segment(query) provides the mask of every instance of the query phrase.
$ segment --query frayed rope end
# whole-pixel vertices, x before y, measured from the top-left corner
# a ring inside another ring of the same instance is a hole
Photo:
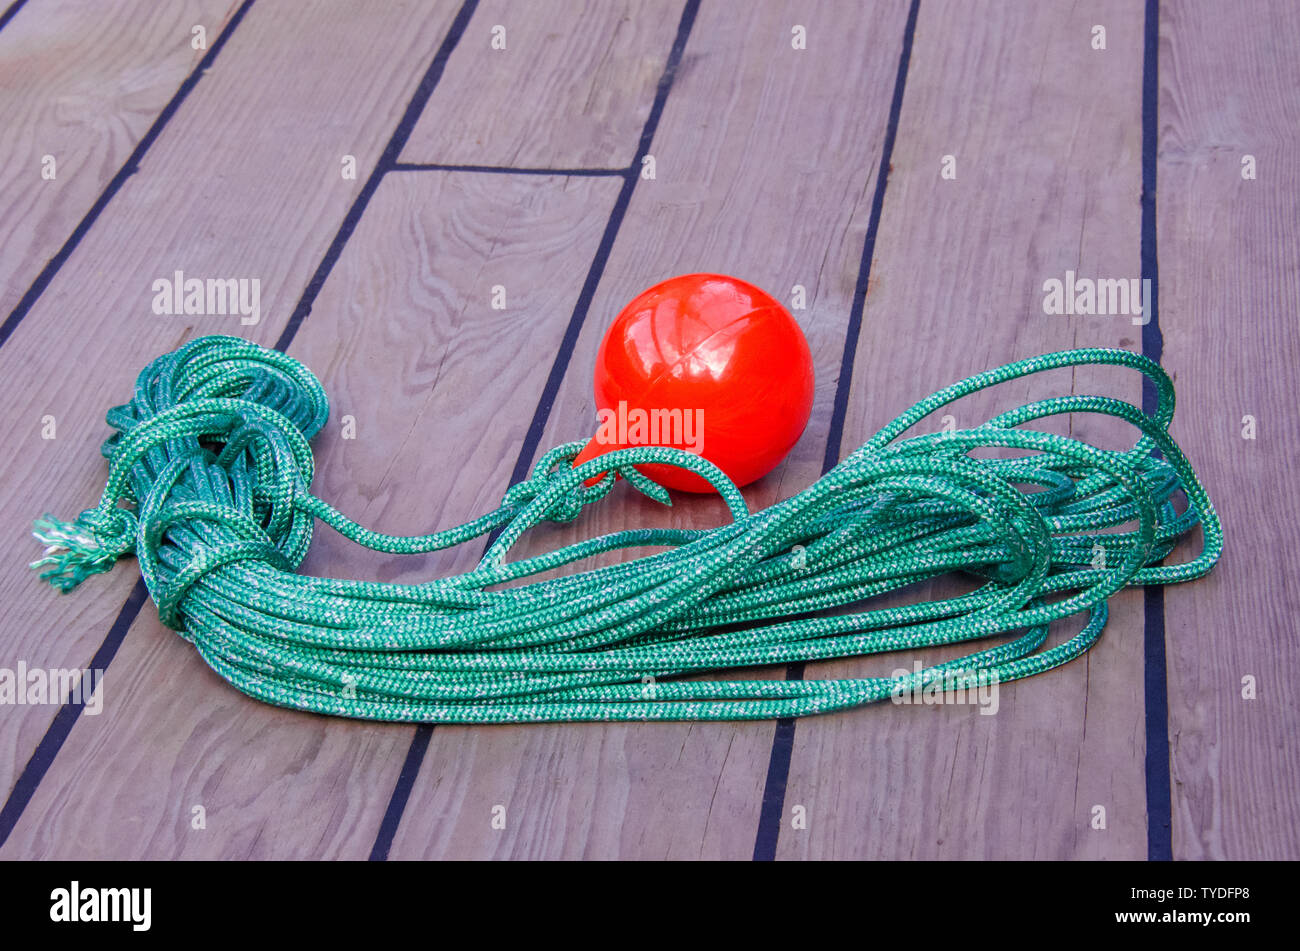
[[[72,522],[64,522],[47,513],[44,517],[35,520],[32,535],[46,547],[44,556],[28,566],[33,569],[51,566],[39,576],[65,593],[73,589],[89,576],[109,571],[124,552],[120,545],[106,544],[87,521],[85,512]]]

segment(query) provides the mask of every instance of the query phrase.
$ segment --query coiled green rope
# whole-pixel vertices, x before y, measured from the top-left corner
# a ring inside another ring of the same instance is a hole
[[[955,690],[1028,676],[1067,662],[1090,648],[1105,627],[1107,598],[1127,585],[1180,582],[1205,575],[1220,555],[1223,533],[1209,498],[1167,430],[1175,408],[1172,382],[1156,363],[1128,351],[1091,349],[1049,354],[981,373],[919,401],[808,489],[761,512],[749,513],[740,492],[711,463],[683,450],[637,446],[571,467],[581,442],[556,447],[490,513],[457,528],[411,538],[368,532],[310,493],[314,462],[307,442],[327,421],[328,402],[318,379],[297,360],[236,338],[208,335],[155,360],[140,374],[132,401],[107,413],[109,478],[100,503],[67,524],[46,516],[33,534],[48,546],[43,576],[65,591],[133,551],[162,620],[190,641],[217,672],[244,693],[274,704],[321,713],[381,720],[444,722],[747,719],[798,716],[847,708],[938,683]],[[509,564],[505,556],[524,531],[541,520],[566,521],[610,492],[618,472],[637,489],[667,504],[667,493],[632,467],[647,462],[679,464],[714,483],[732,513],[732,523],[710,530],[649,529],[618,532]],[[1154,416],[1115,398],[1069,395],[1033,402],[968,430],[897,438],[929,412],[979,389],[1040,371],[1083,364],[1111,364],[1139,370],[1155,383],[1159,401]],[[407,586],[296,575],[316,518],[365,547],[389,553],[429,553],[501,529],[478,566],[465,574]],[[792,681],[679,679],[676,675],[986,640],[993,645],[906,677]],[[1021,425],[1068,412],[1120,417],[1142,433],[1131,450],[1111,451]],[[977,591],[957,597],[852,613],[825,612],[955,570],[985,579]],[[553,579],[489,590],[605,551],[667,545],[666,551]],[[1201,524],[1203,551],[1186,564],[1161,565],[1178,538]],[[1051,621],[1090,611],[1082,632],[1043,650]],[[1009,447],[1031,453],[1015,458],[972,458],[977,447]],[[1188,502],[1180,513],[1172,500],[1180,489]]]

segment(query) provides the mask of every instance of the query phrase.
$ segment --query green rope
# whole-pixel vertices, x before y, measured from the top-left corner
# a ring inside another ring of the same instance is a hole
[[[1087,651],[1105,627],[1108,597],[1126,586],[1187,581],[1209,572],[1222,550],[1222,530],[1209,498],[1168,430],[1175,406],[1172,382],[1156,363],[1128,351],[1092,349],[1047,354],[976,375],[919,401],[805,491],[755,514],[718,468],[683,449],[626,448],[573,468],[581,443],[564,444],[543,456],[528,479],[510,488],[498,509],[459,527],[410,538],[367,531],[309,492],[314,465],[308,442],[328,419],[328,401],[316,376],[295,359],[233,337],[207,335],[155,360],[140,374],[132,401],[107,413],[109,477],[100,503],[70,523],[38,520],[36,538],[48,545],[42,577],[66,591],[133,551],[163,622],[191,641],[212,668],[247,695],[285,707],[366,719],[437,722],[748,719],[822,714],[941,683],[943,689],[971,689],[1047,671]],[[506,555],[525,530],[543,520],[567,521],[610,492],[619,473],[636,489],[668,505],[668,494],[632,466],[649,462],[679,465],[711,481],[731,511],[732,523],[710,530],[646,529],[617,532],[507,564]],[[930,412],[977,390],[1042,370],[1106,363],[1138,370],[1154,382],[1159,402],[1152,416],[1124,401],[1098,396],[1066,395],[1029,403],[972,429],[897,438]],[[315,518],[368,549],[403,554],[435,551],[499,530],[478,566],[461,575],[410,585],[308,577],[293,573],[308,550]],[[907,676],[828,680],[697,680],[681,675],[985,640],[993,645]],[[1114,452],[1021,425],[1072,412],[1115,416],[1141,431],[1133,448]],[[829,611],[956,570],[981,578],[979,589],[960,596],[850,613]],[[529,583],[510,583],[619,548],[666,547],[634,560]],[[1176,540],[1200,524],[1204,546],[1194,561],[1163,565]],[[1081,633],[1044,649],[1051,622],[1089,611]],[[1028,451],[1012,458],[971,457],[982,446]]]

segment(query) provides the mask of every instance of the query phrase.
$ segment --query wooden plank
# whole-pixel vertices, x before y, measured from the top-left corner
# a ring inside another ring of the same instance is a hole
[[[1142,9],[1114,1],[1077,10],[1065,3],[1038,3],[1009,18],[998,4],[928,2],[922,3],[854,371],[841,456],[846,455],[907,406],[950,382],[1011,360],[1074,346],[1141,346],[1132,318],[1046,316],[1042,283],[1070,271],[1094,277],[1138,278]],[[1142,677],[1142,595],[1130,590],[1112,600],[1110,626],[1087,658],[1027,681],[1001,685],[996,715],[981,715],[978,706],[878,706],[797,722],[778,851],[782,858],[990,858],[1141,857],[1145,855]],[[1004,385],[946,410],[962,428],[987,419],[992,410],[1072,388],[1140,400],[1137,374],[1079,372]],[[809,666],[807,677],[884,675],[969,652],[953,648]],[[1133,433],[1075,416],[1073,433],[1115,447],[1133,443]],[[1107,27],[1107,50],[1091,49],[1091,27]],[[1094,804],[1106,808],[1106,830],[1089,828]],[[932,598],[956,589],[937,583],[913,595]],[[955,157],[955,180],[940,177],[945,155]],[[803,807],[805,828],[793,827],[794,808]],[[1063,624],[1053,641],[1079,629]],[[918,431],[940,428],[933,416]]]
[[[143,0],[111,5],[77,3],[73,0],[49,0],[18,14],[0,33],[0,114],[5,115],[5,134],[0,143],[0,217],[8,225],[0,234],[0,321],[11,312],[41,270],[88,211],[205,52],[191,48],[192,28],[200,24],[214,43],[233,6],[230,0],[187,0],[162,6]]]
[[[1288,450],[1299,435],[1285,384],[1297,363],[1295,193],[1295,11],[1277,3],[1244,20],[1212,5],[1163,6],[1159,242],[1166,365],[1179,376],[1176,431],[1223,513],[1230,552],[1209,579],[1165,591],[1176,851],[1178,858],[1297,857],[1293,688],[1276,674],[1295,665],[1296,559],[1270,504],[1294,483]],[[1,428],[16,450],[0,460],[0,527],[19,539],[42,509],[68,516],[93,501],[102,483],[103,410],[124,398],[141,363],[198,332],[242,332],[271,343],[373,163],[455,9],[407,15],[259,5],[0,355]],[[1065,273],[1137,276],[1142,13],[1114,3],[1079,13],[1049,3],[1011,23],[999,7],[925,2],[922,12],[841,449],[846,454],[911,400],[972,371],[1040,351],[1095,343],[1139,348],[1139,329],[1119,319],[1043,316],[1041,281]],[[618,180],[403,172],[386,178],[293,348],[325,377],[338,419],[354,415],[358,439],[321,436],[317,490],[369,525],[408,532],[476,515],[499,497]],[[668,274],[709,268],[740,273],[785,298],[792,283],[809,286],[808,329],[820,373],[814,420],[789,464],[746,494],[759,506],[798,490],[818,475],[905,7],[874,13],[826,54],[817,39],[863,17],[856,7],[769,6],[743,16],[705,4],[655,144],[659,177],[638,187],[541,445],[585,436],[592,421],[589,368],[599,335],[626,298]],[[999,716],[981,717],[968,707],[872,708],[798,723],[780,844],[782,857],[1140,857],[1144,855],[1141,595],[1116,598],[1108,632],[1087,659],[1001,690]],[[361,857],[368,851],[413,731],[409,727],[322,720],[253,703],[221,683],[147,605],[109,672],[105,714],[80,720],[1,857]],[[772,724],[436,728],[392,852],[395,857],[748,857],[757,823]],[[56,76],[63,100],[121,82],[121,119],[94,128],[77,175],[40,194],[0,175],[0,204],[29,234],[0,248],[0,304],[59,244],[115,169],[167,92],[162,73],[189,64],[187,23],[172,47],[158,22],[93,51],[67,8],[39,0],[100,78],[86,84],[72,65]],[[457,53],[425,116],[461,109],[476,91],[509,112],[519,98],[547,116],[525,135],[503,119],[486,121],[483,142],[524,164],[626,164],[654,87],[623,68],[624,107],[599,106],[610,135],[562,123],[572,104],[561,49],[582,57],[584,76],[604,61],[572,27],[518,50],[537,90]],[[137,576],[129,563],[60,599],[22,567],[21,549],[0,572],[0,664],[82,666],[101,641]],[[153,316],[150,282],[180,266],[192,274],[261,276],[262,324]],[[668,513],[623,488],[574,526],[538,529],[525,551],[632,524],[708,525],[726,517],[706,500],[683,500]],[[480,549],[402,560],[368,555],[321,528],[305,572],[412,580],[466,567]],[[627,5],[634,33],[598,6],[585,13],[619,61],[666,51],[679,3],[666,31],[646,26],[647,6]],[[0,780],[11,786],[55,712],[49,707],[9,707],[0,723]],[[55,129],[30,95],[0,92],[0,116],[22,116],[5,170],[42,150],[32,129]],[[959,425],[1060,386],[1060,376],[953,407]],[[887,673],[917,654],[809,668],[808,677]],[[1129,375],[1079,375],[1064,386],[1138,396]],[[808,23],[813,65],[785,60],[791,23]],[[115,67],[135,42],[168,49],[140,73]],[[503,20],[532,15],[506,5],[480,7],[472,31]],[[1076,416],[1073,431],[1111,443],[1113,430]],[[509,288],[507,313],[484,307],[493,283]],[[35,44],[42,79],[51,69],[49,32]],[[337,176],[342,153],[358,155],[358,181]],[[1108,26],[1108,52],[1088,48],[1092,24]],[[435,129],[433,151],[403,154],[411,162],[446,160]],[[1258,156],[1259,180],[1240,179],[1242,154]],[[0,35],[0,52],[35,9],[33,4]],[[958,180],[939,179],[940,157],[956,156]],[[1240,697],[1245,674],[1259,679],[1259,700]],[[1088,827],[1095,804],[1107,807],[1107,830]],[[1257,418],[1258,439],[1241,439],[1242,415]],[[789,827],[794,804],[807,808],[808,829]],[[40,440],[44,415],[57,417],[58,438]],[[190,827],[192,806],[207,808],[207,830]],[[506,830],[489,825],[496,804],[508,806]]]
[[[466,36],[449,61],[447,73],[401,155],[404,162],[536,168],[616,168],[630,165],[673,40],[683,4],[677,0],[621,0],[614,2],[559,0],[485,0],[477,9]]]
[[[898,4],[862,8],[851,3],[768,2],[746,6],[702,5],[651,151],[656,159],[656,179],[639,182],[545,429],[541,448],[590,435],[595,422],[590,374],[597,346],[614,314],[641,289],[679,272],[719,271],[747,278],[787,301],[795,283],[807,287],[808,309],[794,312],[810,340],[818,375],[815,410],[807,433],[784,466],[746,492],[752,507],[764,506],[805,486],[818,474],[884,132],[908,7]],[[436,727],[390,852],[392,858],[606,858],[751,857],[769,756],[773,722],[539,725],[527,727]],[[723,508],[712,499],[679,496],[669,512],[621,487],[570,526],[540,526],[518,549],[519,556],[587,536],[641,525],[710,526],[724,521]],[[808,49],[791,48],[793,26],[806,26]],[[505,829],[492,828],[493,808],[505,806]]]
[[[1300,435],[1294,388],[1300,341],[1295,321],[1300,283],[1300,191],[1300,67],[1294,52],[1300,36],[1300,9],[1277,1],[1242,10],[1211,3],[1162,4],[1157,215],[1163,363],[1178,379],[1179,404],[1173,430],[1199,471],[1224,522],[1225,555],[1209,577],[1165,592],[1174,857],[1182,859],[1295,859],[1300,856],[1300,760],[1294,740],[1300,727],[1300,694],[1291,675],[1299,663],[1300,559],[1285,511],[1300,490],[1295,461]],[[1243,179],[1243,157],[1254,155],[1256,179]],[[1243,677],[1256,680],[1257,699],[1243,698]],[[1244,438],[1246,415],[1255,419],[1255,439]]]
[[[621,184],[617,180],[424,172],[387,175],[290,351],[319,372],[332,401],[332,422],[317,440],[317,493],[364,523],[384,531],[416,533],[463,522],[494,506],[509,480],[511,446],[522,440],[549,366],[534,355],[554,346],[581,290],[585,269],[558,263],[590,259]],[[361,723],[282,710],[245,698],[209,670],[195,651],[146,611],[136,623],[109,675],[117,699],[97,719],[82,718],[13,835],[6,851],[31,856],[286,858],[366,858],[414,730],[406,725]],[[481,545],[404,559],[367,552],[320,525],[304,573],[411,582],[428,578],[481,553]],[[207,829],[192,830],[189,812],[196,803],[207,809]],[[492,286],[506,284],[507,309],[491,309]],[[343,437],[348,415],[354,419],[355,439]]]
[[[26,539],[33,517],[47,510],[68,518],[98,500],[106,473],[98,448],[107,434],[103,413],[130,396],[136,375],[147,361],[199,333],[243,333],[266,344],[274,342],[426,70],[455,13],[455,8],[362,10],[325,4],[255,4],[216,60],[85,238],[0,352],[0,393],[11,450],[0,457],[0,483],[13,488],[0,499],[0,528],[8,539]],[[40,550],[21,544],[0,567],[0,666],[84,668],[102,643],[139,575],[130,565],[90,579],[75,594],[62,598],[25,566]],[[243,326],[238,317],[166,317],[152,313],[152,281],[178,270],[200,277],[241,277],[261,280],[261,323]],[[54,716],[55,706],[17,706],[0,719],[0,789],[10,790]],[[341,177],[341,159],[355,154],[359,171],[355,181]],[[43,417],[55,417],[57,438],[41,439]],[[113,675],[109,672],[107,704],[112,705]]]

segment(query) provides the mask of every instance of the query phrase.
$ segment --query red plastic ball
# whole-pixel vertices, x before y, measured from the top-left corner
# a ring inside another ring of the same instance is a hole
[[[810,417],[814,395],[814,372],[810,348],[798,324],[778,301],[754,285],[727,275],[703,273],[675,277],[649,288],[629,303],[613,322],[599,348],[593,377],[599,430],[577,458],[575,465],[612,450],[637,445],[672,446],[692,451],[715,463],[738,487],[753,482],[774,469],[800,438]],[[713,487],[694,473],[670,465],[648,464],[636,468],[665,487],[696,492],[711,492]]]

